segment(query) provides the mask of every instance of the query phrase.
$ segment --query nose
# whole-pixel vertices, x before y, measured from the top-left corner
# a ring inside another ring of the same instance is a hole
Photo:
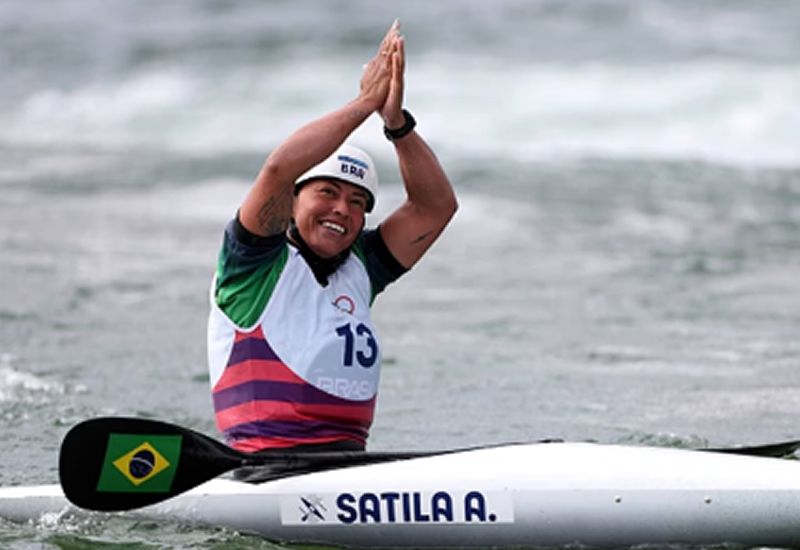
[[[334,208],[334,212],[340,215],[345,216],[349,216],[351,206],[349,201],[347,197],[340,195],[335,201],[333,206]]]

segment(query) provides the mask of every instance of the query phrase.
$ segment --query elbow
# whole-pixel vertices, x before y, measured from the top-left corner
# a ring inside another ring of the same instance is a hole
[[[276,158],[276,155],[272,154],[266,160],[263,166],[261,171],[263,176],[271,179],[279,177],[285,171],[284,164],[279,158]]]
[[[454,216],[457,211],[459,207],[458,201],[454,191],[451,186],[443,205],[443,211],[447,213],[447,219],[450,220]]]
[[[281,144],[270,152],[265,161],[262,170],[271,177],[282,179],[290,178],[295,179],[302,171],[301,166],[303,166],[303,162],[298,153],[294,148],[285,146],[287,144]]]
[[[451,201],[444,210],[443,208],[445,223],[449,223],[455,215],[458,209],[458,204],[456,200]]]
[[[452,187],[448,185],[445,189],[439,191],[435,198],[431,197],[431,202],[426,210],[434,216],[442,225],[446,225],[453,218],[459,207],[457,199]]]
[[[297,177],[291,169],[290,164],[279,156],[273,153],[265,161],[260,171],[257,179],[257,183],[264,186],[272,186],[277,183],[282,185],[294,182]]]

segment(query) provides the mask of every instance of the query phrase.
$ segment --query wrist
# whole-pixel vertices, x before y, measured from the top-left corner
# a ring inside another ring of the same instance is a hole
[[[384,126],[390,129],[395,129],[400,127],[404,125],[406,120],[402,110],[398,110],[397,112],[387,116],[382,116]]]
[[[393,116],[391,122],[387,119],[385,119],[384,134],[388,140],[393,141],[400,139],[404,137],[413,131],[416,125],[416,121],[409,111],[405,109],[401,110],[402,121],[396,121]]]
[[[355,110],[359,116],[363,116],[365,119],[377,111],[380,106],[379,102],[365,95],[358,95],[350,104]]]

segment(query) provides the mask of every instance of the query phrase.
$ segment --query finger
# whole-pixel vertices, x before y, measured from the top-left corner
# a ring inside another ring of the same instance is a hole
[[[405,69],[405,56],[404,39],[401,35],[397,40],[398,45],[397,48],[397,56],[399,61],[400,73],[402,74]]]
[[[398,19],[395,19],[390,27],[387,32],[386,37],[390,39],[393,37],[398,35],[399,33],[400,24]]]
[[[392,29],[390,28],[385,35],[381,41],[379,45],[379,52],[383,52],[388,50],[390,46],[392,38],[394,34]]]
[[[402,106],[403,95],[404,91],[404,84],[403,65],[399,56],[396,56],[393,68],[392,81],[392,85],[397,99],[396,99],[398,106]]]
[[[391,59],[391,63],[390,67],[392,72],[392,77],[397,77],[399,71],[399,76],[401,76],[404,69],[404,60],[402,38],[398,38],[392,43]]]
[[[379,47],[379,52],[389,52],[391,48],[394,38],[398,35],[399,31],[399,20],[395,19],[382,40]]]

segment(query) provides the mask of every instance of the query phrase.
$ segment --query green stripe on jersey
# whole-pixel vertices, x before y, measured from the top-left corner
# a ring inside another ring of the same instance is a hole
[[[229,319],[239,327],[251,327],[258,321],[266,306],[282,273],[288,259],[289,247],[284,245],[274,261],[264,262],[252,269],[247,269],[237,273],[230,269],[226,270],[226,258],[220,255],[217,273],[216,303]]]

